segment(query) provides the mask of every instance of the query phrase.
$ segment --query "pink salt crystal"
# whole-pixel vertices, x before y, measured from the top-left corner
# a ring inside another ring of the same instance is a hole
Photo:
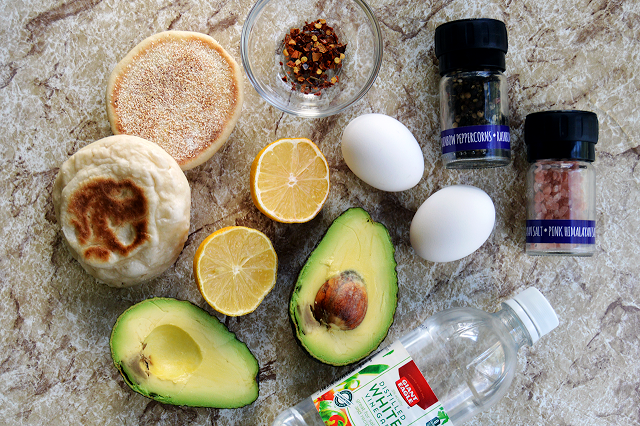
[[[563,162],[560,166],[548,164],[538,164],[534,172],[534,194],[533,205],[536,219],[580,219],[586,217],[582,171],[576,162]]]
[[[543,193],[539,192],[536,192],[534,199],[535,203],[539,203],[544,200],[544,196]]]
[[[568,219],[568,217],[567,213],[569,212],[569,208],[567,206],[563,206],[561,207],[560,207],[557,213],[558,218],[563,219]]]

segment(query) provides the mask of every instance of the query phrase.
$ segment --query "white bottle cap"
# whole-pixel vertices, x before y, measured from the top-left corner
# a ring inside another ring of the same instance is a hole
[[[533,287],[531,287],[516,295],[515,297],[504,302],[513,309],[525,326],[531,337],[532,343],[536,343],[538,339],[551,331],[558,326],[559,322],[558,318],[553,308],[540,291]]]

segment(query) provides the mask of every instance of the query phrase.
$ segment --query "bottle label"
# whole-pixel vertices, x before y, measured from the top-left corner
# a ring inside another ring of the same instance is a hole
[[[311,396],[325,426],[401,426],[416,425],[425,426],[452,425],[447,414],[409,354],[401,343],[398,341],[379,353],[353,373],[347,376],[340,382]]]
[[[595,244],[595,221],[591,220],[569,220],[556,219],[552,220],[527,220],[526,225],[526,242],[530,244],[536,244],[540,243],[545,244],[549,243],[562,244]]]
[[[462,151],[475,150],[499,149],[510,150],[510,130],[509,126],[501,125],[477,125],[475,126],[466,126],[449,129],[441,132],[441,145],[443,154]]]

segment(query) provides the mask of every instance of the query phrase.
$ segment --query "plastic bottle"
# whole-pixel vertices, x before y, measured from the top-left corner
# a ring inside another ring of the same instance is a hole
[[[424,377],[446,414],[439,417],[425,414],[417,424],[424,425],[457,425],[497,403],[506,393],[513,379],[517,365],[517,352],[522,346],[531,345],[558,325],[558,318],[546,298],[536,288],[529,288],[502,304],[502,309],[492,314],[473,308],[452,308],[436,314],[388,348],[384,349],[348,376],[345,387],[349,387],[349,381],[356,377],[365,382],[364,368],[389,354],[389,348],[402,344]],[[325,426],[312,399],[323,391],[282,412],[275,420],[272,426]],[[399,402],[396,406],[396,413],[410,410],[406,399],[396,398]],[[387,421],[386,425],[404,425],[412,421]],[[365,388],[381,379],[377,377],[361,387]],[[397,397],[399,388],[393,390]],[[352,421],[353,426],[361,426]]]

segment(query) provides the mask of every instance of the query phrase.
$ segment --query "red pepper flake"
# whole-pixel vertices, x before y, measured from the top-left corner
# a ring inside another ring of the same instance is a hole
[[[322,89],[330,87],[339,81],[337,73],[342,66],[342,62],[345,57],[346,44],[341,44],[333,28],[327,25],[325,19],[319,19],[310,23],[306,22],[302,29],[292,28],[283,40],[283,56],[293,59],[286,62],[286,66],[293,71],[292,80],[292,90],[298,90],[306,94],[312,93],[319,96]],[[291,71],[286,72],[291,75]]]

